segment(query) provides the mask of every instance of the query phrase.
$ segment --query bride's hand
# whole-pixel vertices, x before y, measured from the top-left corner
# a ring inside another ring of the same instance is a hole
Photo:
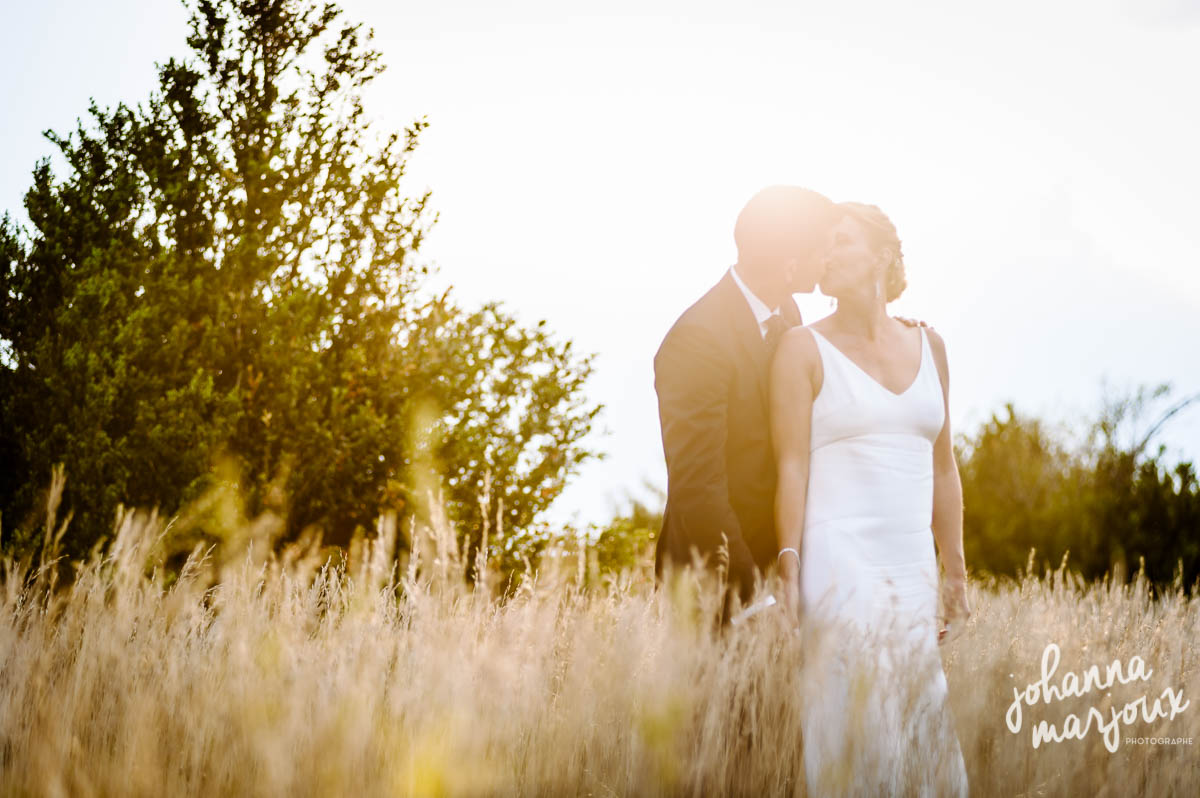
[[[948,636],[952,626],[958,631],[971,615],[971,610],[967,594],[965,576],[947,578],[943,587],[943,604],[945,612],[945,626],[939,631],[938,642],[942,644]]]

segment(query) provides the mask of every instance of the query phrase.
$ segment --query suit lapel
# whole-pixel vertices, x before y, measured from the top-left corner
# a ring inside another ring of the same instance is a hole
[[[759,348],[761,365],[758,369],[759,387],[765,405],[769,407],[769,380],[771,368],[771,362],[766,343],[759,334]],[[799,326],[802,322],[800,311],[793,298],[789,295],[782,304],[779,313],[789,328]],[[758,332],[758,325],[755,323],[755,332]],[[753,315],[751,311],[751,319],[753,322]]]
[[[731,326],[731,332],[737,343],[738,348],[746,359],[754,376],[762,400],[765,405],[767,398],[767,379],[769,367],[767,348],[758,324],[748,302],[728,271],[719,285],[722,289],[725,309],[725,315]]]
[[[727,272],[720,284],[723,289],[723,295],[726,317],[730,322],[733,335],[745,355],[756,363],[765,361],[766,351],[760,330],[754,315],[741,291],[733,280],[731,274]]]
[[[727,272],[721,282],[723,291],[727,317],[731,320],[733,333],[742,352],[751,364],[758,386],[761,398],[765,407],[769,399],[769,386],[770,362],[766,343],[763,338],[757,321],[744,296],[732,278],[731,274]],[[789,295],[782,305],[780,312],[784,320],[792,327],[802,325],[801,313],[793,298]]]

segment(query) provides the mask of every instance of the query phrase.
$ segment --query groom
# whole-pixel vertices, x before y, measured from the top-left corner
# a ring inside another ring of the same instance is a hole
[[[729,600],[735,592],[744,604],[750,598],[757,576],[775,561],[778,548],[774,519],[776,472],[770,434],[767,380],[772,350],[785,330],[803,322],[791,294],[812,292],[823,273],[823,258],[833,220],[833,203],[821,194],[795,186],[771,186],[754,195],[739,214],[734,231],[739,258],[718,283],[679,317],[664,339],[654,359],[656,389],[668,476],[668,493],[662,529],[656,548],[656,574],[661,578],[665,566],[691,564],[694,552],[712,570],[722,564],[718,549],[726,545],[728,590],[722,618],[728,620]]]

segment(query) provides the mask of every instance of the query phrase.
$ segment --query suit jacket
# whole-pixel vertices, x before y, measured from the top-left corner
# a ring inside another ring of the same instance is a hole
[[[729,579],[744,601],[749,597],[756,575],[774,562],[778,549],[774,519],[776,470],[769,426],[769,353],[749,304],[729,273],[678,318],[662,342],[654,360],[656,388],[668,476],[667,498],[663,526],[656,548],[656,573],[661,576],[665,563],[690,564],[693,548],[712,567],[724,533],[729,549]],[[780,313],[791,327],[802,323],[799,310],[789,296]]]

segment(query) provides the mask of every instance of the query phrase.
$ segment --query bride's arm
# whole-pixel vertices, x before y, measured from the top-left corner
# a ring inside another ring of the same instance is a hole
[[[934,487],[932,528],[946,582],[948,619],[965,618],[971,614],[965,592],[966,572],[963,541],[963,509],[962,486],[953,448],[949,406],[949,371],[944,342],[940,335],[930,329],[926,330],[942,384],[945,407],[945,423],[934,445]]]
[[[812,334],[803,328],[794,328],[781,338],[772,366],[770,404],[771,426],[778,476],[775,507],[777,536],[781,555],[778,559],[779,571],[784,587],[784,602],[790,612],[797,614],[799,607],[799,553],[804,523],[809,471],[812,403],[820,388],[820,360]],[[790,548],[798,553],[782,552]]]

